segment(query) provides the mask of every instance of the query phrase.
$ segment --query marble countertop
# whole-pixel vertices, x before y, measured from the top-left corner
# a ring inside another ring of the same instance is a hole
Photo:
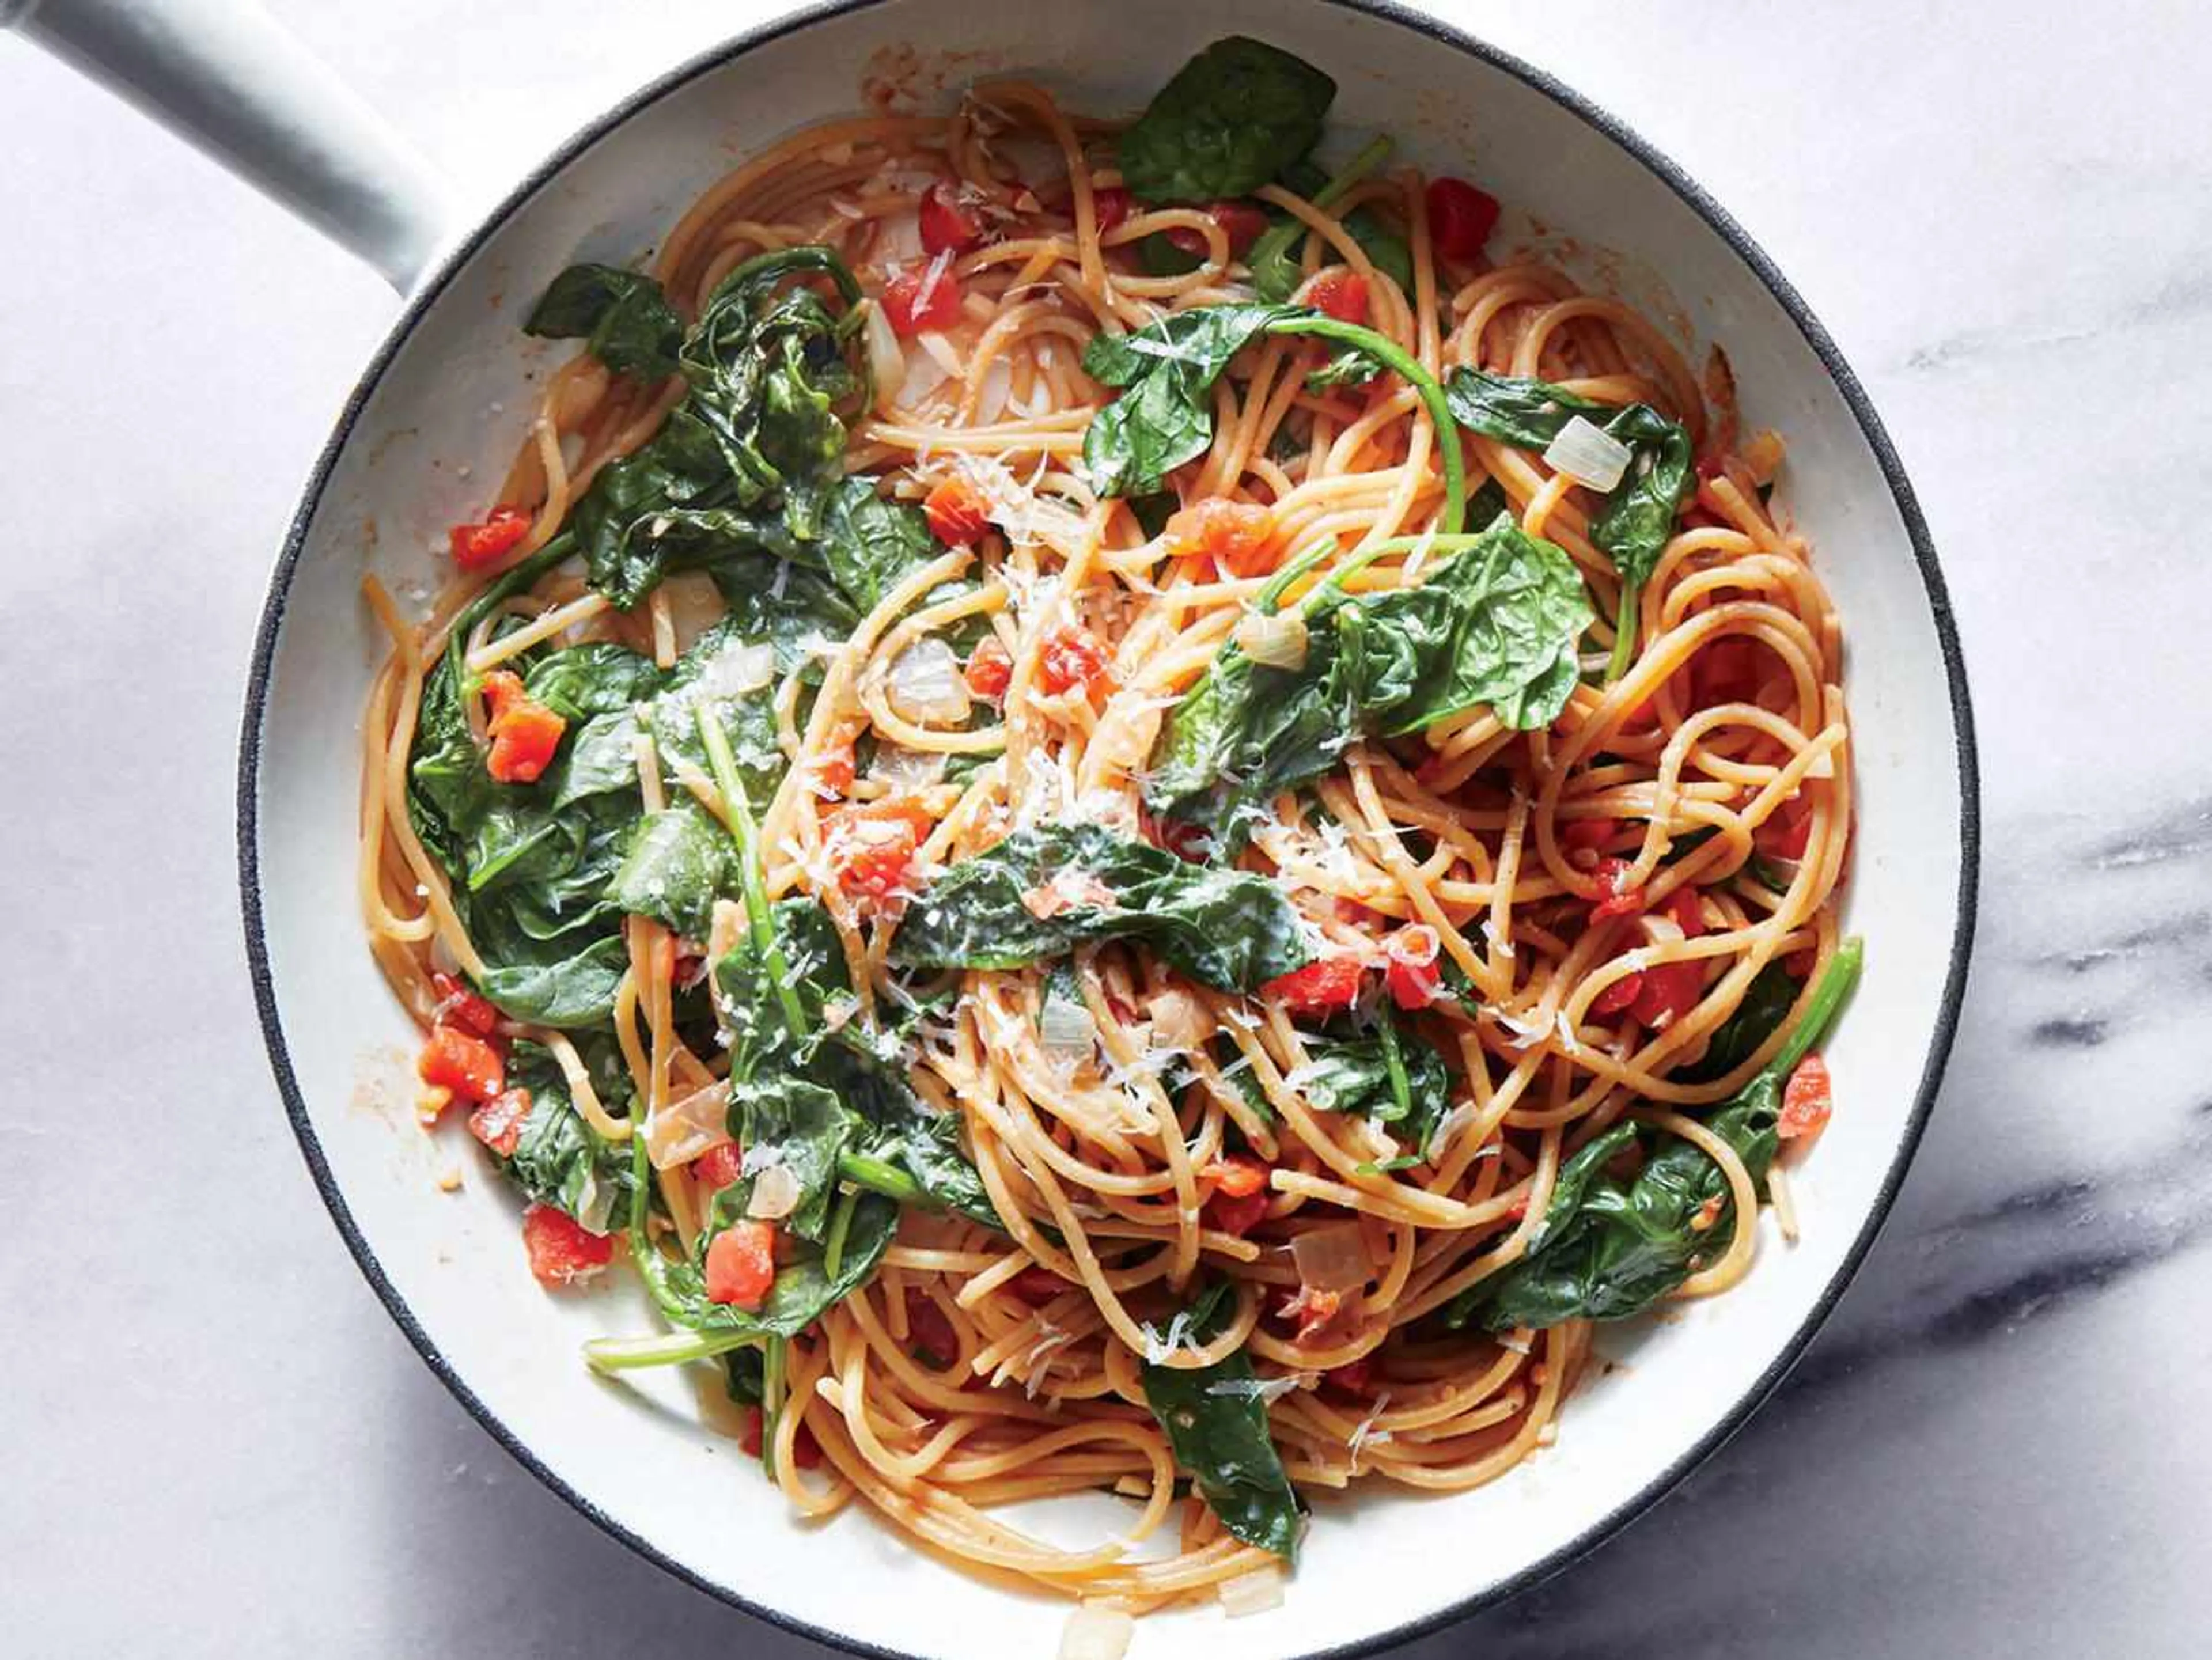
[[[2209,694],[2198,505],[2212,508],[2195,368],[2212,355],[2212,23],[2181,0],[1941,8],[1893,0],[1816,9],[1711,0],[1692,11],[1589,0],[1492,0],[1439,8],[1614,110],[1713,190],[1791,275],[1867,382],[1918,485],[1957,602],[1982,729],[1987,847],[1979,949],[1954,1061],[1922,1152],[1887,1230],[1826,1331],[1774,1402],[1674,1496],[1574,1570],[1403,1655],[1753,1657],[2199,1655],[2211,1620],[2211,1307],[2201,1247],[2212,1224],[2212,797],[2197,716]],[[268,563],[330,418],[395,306],[380,281],[54,63],[0,37],[12,159],[0,172],[1,676],[19,710],[0,727],[0,850],[16,954],[0,1004],[10,1073],[0,1285],[15,1336],[0,1354],[0,1537],[10,1651],[29,1655],[515,1654],[820,1653],[684,1587],[613,1543],[512,1463],[430,1377],[362,1282],[307,1180],[266,1073],[244,975],[232,873],[233,757],[242,673]],[[611,98],[763,9],[702,0],[280,3],[274,8],[466,188],[486,192]]]

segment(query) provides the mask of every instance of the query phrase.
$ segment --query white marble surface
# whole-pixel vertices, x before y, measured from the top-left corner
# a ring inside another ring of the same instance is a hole
[[[1779,1397],[1676,1495],[1573,1572],[1407,1655],[1729,1657],[2191,1655],[2206,1651],[2212,1535],[2212,1305],[2199,1250],[2212,1219],[2212,1087],[2203,1066],[2212,987],[2212,787],[2205,778],[2203,523],[2212,502],[2196,370],[2212,350],[2212,23],[2183,3],[1774,8],[1735,0],[1662,10],[1599,0],[1498,0],[1439,9],[1554,71],[1637,126],[1728,204],[1797,283],[1868,383],[1919,486],[1958,603],[1981,723],[1987,830],[1981,947],[1950,1080],[1896,1215],[1839,1312]],[[378,280],[57,65],[0,38],[9,158],[0,172],[0,674],[17,712],[0,727],[0,855],[14,951],[0,1009],[9,1071],[0,1274],[12,1340],[0,1352],[0,1602],[12,1654],[814,1653],[630,1557],[512,1464],[422,1367],[359,1278],[308,1183],[266,1074],[245,982],[232,878],[233,752],[242,672],[267,565],[328,420],[395,304]],[[286,1],[276,9],[465,186],[490,188],[607,100],[763,9],[698,0]]]

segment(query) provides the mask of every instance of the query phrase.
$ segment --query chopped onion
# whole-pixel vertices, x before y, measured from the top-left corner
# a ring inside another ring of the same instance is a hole
[[[713,907],[707,955],[711,962],[718,962],[738,946],[749,930],[749,921],[743,905],[735,900],[717,899]]]
[[[774,647],[764,642],[733,642],[721,650],[704,666],[694,684],[701,698],[741,696],[769,684],[775,678],[775,664]]]
[[[1302,1284],[1315,1289],[1342,1291],[1365,1285],[1370,1268],[1358,1223],[1345,1222],[1308,1230],[1298,1234],[1291,1247]]]
[[[1069,1615],[1064,1627],[1057,1660],[1123,1660],[1133,1632],[1133,1620],[1127,1612],[1099,1602],[1082,1602]]]
[[[1042,1006],[1039,1021],[1040,1040],[1048,1053],[1087,1059],[1093,1052],[1097,1036],[1096,1021],[1085,1005],[1060,997],[1048,995]]]
[[[1224,1612],[1228,1617],[1239,1617],[1269,1611],[1280,1607],[1285,1600],[1284,1577],[1279,1568],[1267,1566],[1220,1584],[1218,1593]]]
[[[911,749],[888,742],[879,744],[869,775],[871,778],[888,784],[896,791],[917,790],[934,785],[943,778],[949,758],[944,752]]]
[[[1212,1036],[1215,1025],[1206,1009],[1192,994],[1177,987],[1158,992],[1147,1000],[1146,1007],[1152,1022],[1154,1039],[1159,1045],[1183,1050],[1194,1050]]]
[[[890,666],[888,691],[892,708],[902,717],[919,725],[932,724],[957,725],[967,721],[972,703],[957,658],[945,641],[932,635],[916,642],[900,654]]]
[[[665,1170],[692,1159],[729,1138],[726,1126],[729,1098],[728,1084],[719,1079],[678,1100],[667,1103],[647,1119],[644,1133],[648,1156],[655,1170]]]
[[[1578,483],[1595,490],[1610,492],[1620,483],[1632,457],[1632,451],[1583,417],[1577,415],[1569,420],[1545,450],[1542,459],[1556,471],[1566,475]]]
[[[1295,611],[1268,615],[1249,613],[1238,623],[1234,637],[1237,644],[1250,660],[1271,667],[1294,669],[1304,666],[1308,651],[1308,631],[1302,614]]]
[[[864,301],[863,337],[873,387],[875,407],[879,410],[890,408],[899,394],[908,376],[904,350],[883,307],[873,300]]]
[[[747,1208],[748,1217],[776,1221],[789,1215],[797,1207],[803,1192],[798,1175],[783,1163],[764,1164],[757,1173]]]

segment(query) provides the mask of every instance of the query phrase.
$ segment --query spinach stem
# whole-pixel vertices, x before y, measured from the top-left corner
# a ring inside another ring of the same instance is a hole
[[[725,806],[725,818],[739,854],[740,876],[750,932],[766,972],[774,982],[789,1032],[795,1040],[807,1037],[811,1028],[792,980],[789,966],[778,940],[760,872],[757,846],[757,832],[729,744],[708,700],[702,700],[695,710],[696,723]]]
[[[902,1202],[936,1207],[918,1183],[902,1171],[885,1162],[857,1152],[841,1152],[838,1162],[839,1177],[859,1187],[878,1192]]]
[[[1624,576],[1616,620],[1616,636],[1603,683],[1609,684],[1618,680],[1626,672],[1632,656],[1639,621],[1640,583]]]
[[[1290,558],[1253,599],[1253,610],[1263,614],[1273,614],[1289,587],[1337,550],[1334,538],[1323,538]]]
[[[848,1189],[839,1195],[836,1209],[832,1216],[824,1242],[823,1273],[832,1282],[836,1280],[859,1197],[858,1189]]]
[[[1421,398],[1435,429],[1445,485],[1445,503],[1438,521],[1439,536],[1457,536],[1464,528],[1466,495],[1464,460],[1458,427],[1449,410],[1442,385],[1418,361],[1386,337],[1363,326],[1318,313],[1280,318],[1267,324],[1265,331],[1282,335],[1303,335],[1335,340],[1357,348],[1407,380]]]
[[[1375,137],[1309,198],[1312,206],[1326,210],[1343,197],[1351,188],[1386,163],[1395,148],[1393,140],[1386,134]],[[1244,259],[1248,268],[1255,271],[1286,253],[1297,240],[1308,234],[1308,226],[1295,217],[1286,217],[1262,232],[1248,251]]]
[[[1402,1118],[1410,1117],[1413,1109],[1410,1084],[1405,1066],[1401,1042],[1395,1023],[1386,1012],[1382,1016],[1378,1028],[1382,1052],[1394,1099]]]
[[[1802,1017],[1782,1048],[1763,1072],[1763,1075],[1784,1079],[1822,1037],[1859,979],[1863,962],[1863,940],[1855,935],[1842,942],[1818,984]]]
[[[774,1471],[774,1444],[783,1402],[788,1341],[778,1335],[769,1340],[763,1349],[763,1371],[762,1389],[762,1410],[763,1417],[761,1458],[764,1468]]]
[[[740,1348],[760,1346],[769,1340],[759,1332],[678,1330],[647,1337],[593,1339],[583,1345],[584,1358],[594,1371],[605,1374],[708,1359]]]
[[[462,607],[454,617],[449,628],[445,652],[458,688],[466,686],[470,677],[465,673],[466,639],[478,621],[495,606],[532,585],[548,570],[571,556],[574,550],[574,532],[564,529],[548,541],[545,545],[501,574]]]

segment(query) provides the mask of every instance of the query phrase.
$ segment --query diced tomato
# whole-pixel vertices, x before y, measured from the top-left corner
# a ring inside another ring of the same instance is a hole
[[[918,211],[920,240],[925,251],[933,256],[948,252],[957,254],[969,251],[982,240],[984,228],[981,218],[972,206],[962,201],[960,186],[948,180],[932,185],[922,197]]]
[[[1659,964],[1643,971],[1641,987],[1632,1009],[1632,1017],[1641,1025],[1653,1030],[1662,1029],[1695,1006],[1703,994],[1704,964],[1701,960]]]
[[[720,1143],[697,1156],[690,1164],[690,1171],[694,1182],[711,1193],[716,1192],[737,1181],[742,1174],[743,1150],[734,1140]]]
[[[1146,841],[1191,863],[1204,863],[1212,844],[1210,837],[1200,826],[1176,819],[1157,818],[1140,806],[1139,812],[1139,830]]]
[[[744,1424],[739,1440],[740,1450],[750,1456],[760,1457],[764,1443],[765,1422],[762,1409],[756,1406],[746,1408]],[[807,1426],[802,1422],[793,1436],[793,1462],[799,1469],[814,1469],[821,1464],[823,1456],[818,1444]]]
[[[1780,860],[1796,860],[1803,859],[1808,850],[1811,824],[1810,807],[1802,802],[1787,802],[1753,832],[1753,843],[1763,854]]]
[[[1600,860],[1594,873],[1607,896],[1595,904],[1591,914],[1594,922],[1639,914],[1644,908],[1645,902],[1642,886],[1625,886],[1633,870],[1632,862],[1614,856]]]
[[[1255,204],[1237,199],[1220,199],[1209,204],[1204,210],[1224,232],[1231,258],[1240,258],[1267,228],[1269,222],[1266,211]],[[1209,255],[1209,245],[1203,233],[1190,228],[1180,228],[1166,232],[1169,241],[1186,253],[1202,259]]]
[[[495,1031],[500,1016],[495,1007],[453,976],[436,971],[431,980],[439,1000],[434,1011],[434,1024],[450,1026],[477,1037],[489,1037]]]
[[[1270,1167],[1257,1158],[1246,1154],[1231,1154],[1212,1162],[1204,1169],[1203,1175],[1215,1183],[1217,1192],[1240,1198],[1266,1190]]]
[[[1423,925],[1410,925],[1396,931],[1383,943],[1388,960],[1385,970],[1385,987],[1401,1010],[1416,1011],[1427,1007],[1442,995],[1439,962],[1440,940],[1434,928]]]
[[[450,549],[456,563],[465,569],[475,569],[490,564],[520,544],[528,535],[534,520],[529,511],[515,507],[497,507],[482,523],[457,525],[449,531]]]
[[[879,801],[842,808],[830,818],[824,835],[828,857],[845,892],[881,898],[890,897],[908,886],[914,855],[934,823],[924,807],[911,800],[894,797]]]
[[[1802,982],[1810,977],[1818,964],[1818,947],[1808,946],[1792,953],[1783,960],[1785,971],[1794,978]]]
[[[525,1211],[522,1221],[524,1240],[532,1273],[544,1287],[557,1288],[589,1277],[612,1261],[614,1238],[592,1233],[561,1210],[550,1206],[534,1203]]]
[[[811,779],[815,794],[826,799],[840,798],[850,790],[856,776],[855,733],[848,729],[834,733],[813,763]]]
[[[1004,696],[1011,683],[1012,668],[1010,653],[995,635],[987,635],[975,648],[964,669],[963,678],[969,690],[979,696],[995,701]]]
[[[756,1311],[763,1305],[775,1279],[775,1251],[777,1231],[770,1222],[756,1219],[742,1219],[715,1236],[708,1245],[704,1265],[705,1290],[710,1302]]]
[[[1596,851],[1601,849],[1620,832],[1619,822],[1609,818],[1566,820],[1560,827],[1559,840],[1569,850]]]
[[[1832,1109],[1832,1087],[1830,1072],[1818,1052],[1807,1055],[1794,1070],[1786,1085],[1777,1128],[1777,1135],[1784,1140],[1816,1135],[1830,1119]]]
[[[1020,1271],[1007,1283],[1007,1287],[1018,1298],[1033,1306],[1048,1303],[1070,1288],[1070,1283],[1048,1268],[1040,1265],[1033,1265]]]
[[[495,781],[506,783],[535,782],[552,760],[566,727],[564,717],[526,696],[520,678],[508,672],[496,670],[484,678],[484,692],[492,712],[489,727],[492,741],[486,768]]]
[[[417,1074],[425,1083],[449,1090],[456,1096],[474,1104],[482,1104],[500,1094],[504,1087],[504,1062],[499,1051],[488,1042],[449,1026],[434,1027],[418,1059]]]
[[[1343,1293],[1336,1289],[1324,1289],[1302,1284],[1294,1296],[1287,1299],[1279,1310],[1279,1317],[1296,1323],[1295,1342],[1308,1346],[1321,1338],[1342,1309]]]
[[[1323,1374],[1322,1386],[1364,1398],[1371,1393],[1373,1386],[1372,1370],[1374,1361],[1370,1355],[1329,1370]]]
[[[1261,996],[1280,1001],[1292,1014],[1324,1015],[1347,1008],[1357,1000],[1363,986],[1365,967],[1357,958],[1347,955],[1324,958],[1265,983],[1261,988]]]
[[[1364,324],[1369,314],[1369,292],[1366,279],[1353,271],[1329,272],[1316,277],[1304,295],[1306,303],[1333,319],[1353,324]]]
[[[516,1088],[502,1091],[471,1112],[467,1128],[483,1145],[503,1157],[514,1157],[532,1106],[532,1098],[528,1089]]]
[[[903,272],[891,277],[885,286],[879,302],[896,334],[904,337],[949,328],[959,319],[963,310],[963,294],[959,283],[949,270],[937,271],[931,281],[933,265],[920,272]]]
[[[1202,1208],[1202,1220],[1215,1231],[1242,1237],[1264,1219],[1271,1196],[1263,1190],[1237,1196],[1220,1190],[1207,1200]]]
[[[924,1292],[909,1288],[905,1298],[910,1349],[939,1371],[951,1366],[958,1356],[958,1342],[952,1323],[939,1305]]]
[[[1210,496],[1172,514],[1164,530],[1169,544],[1182,553],[1211,555],[1223,569],[1238,577],[1255,576],[1273,569],[1273,561],[1267,557],[1274,527],[1274,514],[1266,506]]]
[[[1093,205],[1097,231],[1102,235],[1119,226],[1128,216],[1133,201],[1128,192],[1119,187],[1108,187],[1093,192]]]
[[[1707,708],[1730,702],[1753,701],[1758,690],[1760,648],[1750,639],[1738,635],[1723,637],[1702,649],[1692,661],[1691,682],[1698,707]]]
[[[1498,222],[1501,209],[1496,198],[1457,178],[1442,177],[1431,180],[1426,187],[1425,203],[1431,240],[1437,252],[1445,258],[1463,263],[1474,260],[1482,252]]]
[[[1592,1013],[1602,1016],[1619,1013],[1633,1006],[1643,988],[1644,977],[1643,972],[1632,970],[1612,983],[1593,1000],[1590,1006]]]
[[[943,478],[930,491],[924,502],[925,517],[933,535],[946,546],[969,546],[981,538],[991,527],[987,503],[971,482],[957,474]]]
[[[1104,645],[1086,629],[1071,622],[1057,624],[1044,635],[1039,661],[1039,678],[1047,692],[1057,695],[1079,687],[1088,689],[1106,672],[1109,657]]]

